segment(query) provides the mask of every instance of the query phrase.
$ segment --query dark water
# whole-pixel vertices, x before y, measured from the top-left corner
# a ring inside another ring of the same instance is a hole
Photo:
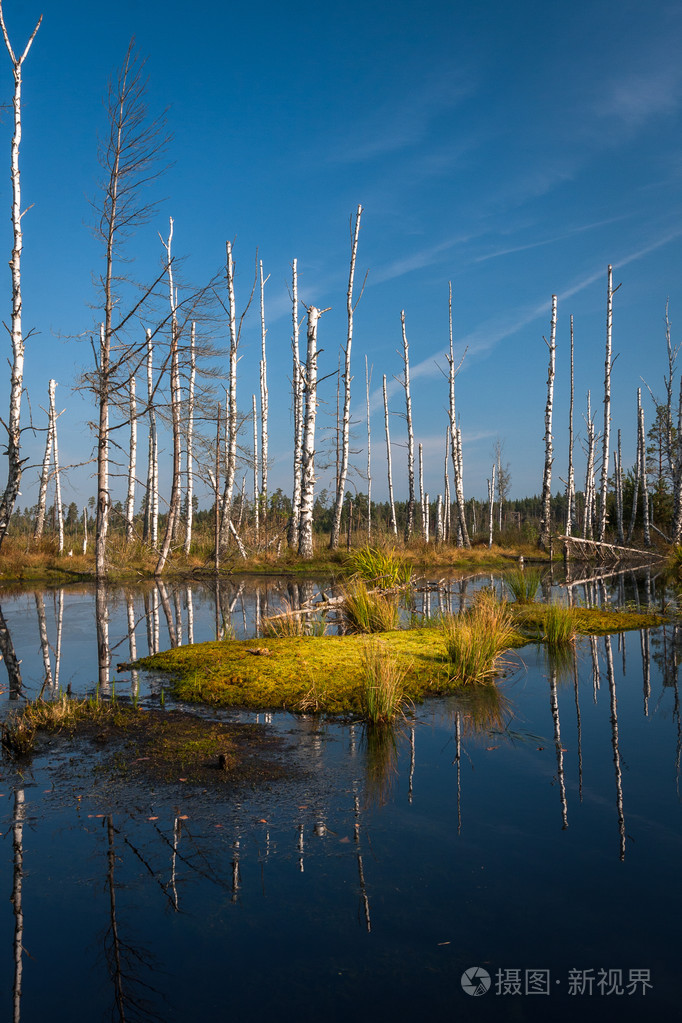
[[[148,790],[121,787],[62,747],[22,770],[3,762],[0,789],[0,906],[0,991],[5,1019],[68,1020],[361,1019],[467,1018],[484,1019],[677,1019],[682,828],[680,794],[681,727],[678,684],[679,628],[670,627],[580,643],[574,664],[550,664],[534,646],[524,648],[500,685],[476,699],[444,699],[425,703],[390,737],[379,740],[360,726],[282,715],[235,715],[278,733],[284,744],[279,756],[295,769],[293,779],[219,797],[181,784]],[[49,662],[53,688],[61,604],[59,686],[83,692],[102,679],[91,591],[3,597],[1,609],[27,696],[40,691]],[[169,618],[158,595],[156,637],[153,591],[139,592],[107,594],[109,681],[116,677],[115,662],[129,658],[128,620],[134,620],[137,654],[188,636],[188,591],[168,589]],[[254,586],[245,584],[231,612],[228,592],[221,594],[221,622],[251,629],[256,615]],[[217,615],[210,589],[190,593],[194,640],[214,637]],[[628,583],[624,602],[670,601],[651,576]],[[492,986],[478,998],[464,992],[462,974],[485,969]],[[460,600],[461,583],[422,598],[419,611]],[[617,598],[617,588],[575,589],[576,600]],[[287,588],[275,582],[259,599],[273,609]],[[118,675],[117,692],[148,684],[128,672]],[[48,658],[41,640],[42,598]]]

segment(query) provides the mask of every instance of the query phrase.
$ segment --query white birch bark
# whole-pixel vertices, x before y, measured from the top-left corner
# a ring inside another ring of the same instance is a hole
[[[423,446],[421,442],[418,445],[418,461],[419,483],[419,492],[420,512],[422,532],[422,538],[427,543],[427,533],[428,529],[427,525],[425,508],[424,495],[423,466]]]
[[[584,500],[585,504],[583,526],[583,538],[592,539],[593,535],[594,480],[594,457],[595,439],[594,422],[591,412],[591,395],[589,390],[587,396],[587,416],[586,420],[587,434],[587,455]]]
[[[12,66],[14,82],[13,105],[14,130],[11,145],[11,167],[12,195],[11,216],[13,236],[12,254],[9,262],[12,281],[12,308],[10,334],[12,353],[9,413],[7,428],[8,477],[5,490],[0,501],[0,547],[6,535],[20,488],[23,463],[20,450],[21,434],[21,402],[23,387],[25,344],[22,325],[21,261],[23,246],[22,226],[21,191],[19,156],[22,133],[21,110],[22,66],[27,56],[42,20],[41,15],[20,57],[16,56],[9,39],[0,2],[0,26]]]
[[[633,496],[630,521],[627,537],[628,544],[632,539],[636,523],[640,484],[641,480],[641,429],[639,413],[639,390],[638,392],[637,431],[637,443],[635,465],[635,475],[633,489]]]
[[[268,487],[268,426],[269,402],[267,378],[266,341],[266,331],[264,304],[264,286],[270,278],[263,279],[263,264],[260,260],[260,299],[261,321],[261,346],[260,379],[261,425],[261,493],[262,515],[264,527],[267,519]]]
[[[443,507],[443,498],[441,494],[437,494],[436,519],[436,543],[442,543],[444,539],[444,530]]]
[[[307,309],[308,314],[307,333],[307,355],[304,375],[305,395],[305,409],[302,456],[301,510],[300,517],[298,553],[302,557],[308,559],[313,556],[313,513],[315,474],[314,467],[315,445],[315,427],[317,407],[317,335],[319,318],[326,310],[320,310],[312,306]]]
[[[493,544],[494,503],[495,482],[496,467],[494,461],[492,465],[491,479],[488,483],[489,501],[489,540],[488,545],[490,549]]]
[[[238,336],[236,324],[236,307],[234,285],[234,266],[231,241],[226,242],[226,281],[228,293],[228,309],[230,344],[228,364],[228,384],[227,397],[228,401],[226,465],[225,470],[225,483],[222,506],[221,542],[225,541],[232,510],[232,503],[236,469],[237,447],[237,374]]]
[[[353,319],[354,315],[353,290],[356,259],[362,207],[358,204],[352,238],[349,277],[347,293],[347,337],[344,352],[344,395],[341,446],[341,454],[333,519],[329,545],[330,549],[337,549],[339,541],[341,517],[348,469],[349,455],[351,384],[351,352],[353,336]]]
[[[575,510],[575,485],[573,456],[574,438],[574,340],[573,315],[570,315],[570,387],[569,420],[568,467],[566,490],[567,502],[567,510],[565,528],[565,536],[571,536]]]
[[[253,441],[253,490],[254,512],[254,528],[256,545],[258,544],[260,527],[259,520],[259,503],[258,480],[258,425],[256,395],[252,394]]]
[[[644,541],[646,546],[651,546],[648,488],[647,474],[646,467],[646,436],[645,429],[644,414],[641,402],[641,389],[638,387],[638,418],[640,442],[639,447],[640,475],[642,490],[643,527]]]
[[[602,441],[602,462],[600,492],[600,511],[599,538],[601,542],[605,542],[606,530],[607,510],[606,503],[608,483],[608,470],[610,459],[611,388],[612,352],[612,324],[613,296],[612,265],[607,267],[607,305],[605,359],[604,394],[604,421]]]
[[[551,481],[553,454],[552,420],[556,354],[557,297],[553,294],[550,333],[550,341],[546,342],[549,350],[549,359],[547,389],[547,399],[545,413],[545,460],[543,477],[542,500],[542,508],[539,545],[547,550],[550,544],[551,522],[550,518],[551,510]]]
[[[292,357],[293,361],[292,378],[292,394],[294,437],[293,452],[293,473],[292,510],[288,533],[288,545],[292,547],[297,546],[299,542],[301,503],[301,488],[303,429],[303,382],[300,363],[299,344],[297,262],[295,258],[292,264]]]
[[[134,516],[136,469],[137,437],[136,381],[134,372],[130,377],[129,384],[129,405],[130,427],[129,450],[128,483],[125,517],[125,535],[127,544],[132,543],[134,536]]]
[[[168,241],[162,243],[166,251],[170,312],[170,349],[171,371],[170,389],[171,395],[172,438],[173,446],[171,489],[165,533],[155,571],[156,577],[162,573],[169,555],[171,545],[180,511],[181,483],[181,434],[180,413],[181,401],[179,359],[179,344],[177,314],[177,294],[174,283],[172,256],[172,245],[174,222],[170,217]]]
[[[389,415],[387,398],[386,377],[387,376],[383,375],[383,393],[387,460],[388,489],[390,510],[390,528],[395,536],[397,536],[397,526],[394,501],[392,473],[392,464],[391,447],[389,425]]]
[[[449,410],[451,445],[453,468],[453,482],[457,507],[458,523],[457,544],[466,548],[470,547],[470,543],[466,523],[463,490],[463,460],[461,440],[461,431],[457,426],[455,395],[455,380],[459,367],[455,368],[454,359],[452,309],[452,287],[450,282],[449,287],[449,353],[446,357],[449,365]]]
[[[156,416],[154,401],[153,356],[153,343],[151,330],[147,329],[146,333],[147,343],[147,396],[149,424],[148,462],[147,485],[147,511],[148,539],[153,549],[158,545],[158,512],[159,504],[158,481],[158,440]]]
[[[443,533],[443,540],[447,542],[450,538],[451,518],[451,502],[449,478],[448,463],[450,455],[450,431],[446,428],[445,437],[444,478],[444,510]]]
[[[54,427],[54,422],[52,411],[54,404],[54,391],[57,383],[51,378],[48,387],[49,404],[48,409],[48,424],[45,449],[41,471],[37,512],[34,533],[34,539],[39,539],[43,536],[46,507],[46,501],[52,454]]]
[[[88,522],[87,509],[85,506],[83,509],[83,523],[84,527],[83,548],[83,555],[87,555],[88,539]]]
[[[58,526],[58,552],[62,555],[64,548],[64,525],[59,458],[57,428],[57,415],[55,405],[55,391],[53,387],[50,393],[50,412],[53,422],[53,459],[55,483],[55,503]]]
[[[425,492],[424,501],[422,506],[423,512],[423,534],[425,543],[430,543],[430,509],[429,494]]]
[[[405,543],[409,541],[412,535],[414,524],[415,492],[414,469],[414,440],[410,388],[409,363],[409,348],[405,325],[405,314],[403,309],[401,313],[401,321],[403,345],[404,374],[402,383],[404,388],[406,408],[407,444],[408,499],[405,530]]]
[[[617,446],[617,450],[614,454],[615,465],[616,499],[617,534],[619,544],[623,545],[625,542],[623,523],[623,479],[622,456],[621,432],[619,428],[617,435],[618,441]]]
[[[367,489],[368,511],[368,524],[367,528],[368,536],[368,542],[371,542],[372,522],[372,487],[371,464],[371,436],[370,413],[370,387],[371,371],[368,367],[368,362],[366,354],[365,357],[366,385],[366,407],[367,429]]]
[[[682,541],[682,375],[680,381],[680,394],[678,407],[677,428],[677,434],[674,459],[673,525],[672,538],[674,544],[679,545]]]
[[[186,442],[186,508],[185,515],[186,525],[184,547],[185,556],[189,556],[191,548],[193,529],[194,482],[193,463],[194,416],[195,394],[196,362],[196,326],[194,321],[191,326],[190,341],[190,370],[188,387]]]
[[[108,532],[110,504],[109,481],[109,382],[110,342],[104,322],[100,327],[98,398],[99,396],[99,416],[97,434],[97,495],[95,537],[95,563],[96,579],[103,580],[106,575],[106,543]],[[110,321],[111,317],[111,309],[106,310]]]

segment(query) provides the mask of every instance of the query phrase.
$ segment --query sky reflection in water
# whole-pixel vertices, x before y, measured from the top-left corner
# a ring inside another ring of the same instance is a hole
[[[378,1013],[402,1020],[434,1012],[480,1019],[630,1019],[674,1017],[677,1005],[680,827],[679,635],[675,626],[579,643],[576,663],[553,664],[533,646],[522,649],[518,666],[496,690],[427,702],[391,736],[376,737],[357,724],[325,724],[311,717],[259,714],[258,721],[280,734],[289,748],[280,754],[304,770],[292,780],[220,797],[178,784],[153,791],[126,788],[69,761],[68,750],[38,758],[21,774],[4,762],[0,790],[0,852],[6,909],[0,916],[0,991],[15,1020],[129,1019],[200,1020],[238,1014],[243,1018],[374,1019]],[[93,592],[81,589],[6,597],[0,603],[28,696],[41,690],[48,660],[54,688],[60,605],[62,609],[58,685],[83,693],[98,681]],[[128,622],[132,610],[138,655],[179,640],[215,638],[216,609],[208,588],[108,592],[109,679],[130,653]],[[256,590],[236,583],[221,594],[222,622],[236,594],[231,621],[253,630]],[[459,981],[469,967],[485,968],[492,980],[491,989],[474,1003]],[[662,599],[652,579],[637,588],[624,579],[625,600]],[[529,970],[545,971],[550,995],[523,994]],[[651,988],[630,994],[627,985],[634,970],[649,970]],[[274,585],[260,594],[261,614],[289,592]],[[584,993],[568,994],[571,987],[571,971],[582,971]],[[125,695],[137,680],[125,671],[115,690]],[[431,593],[431,611],[449,598]],[[600,596],[577,589],[582,600]]]

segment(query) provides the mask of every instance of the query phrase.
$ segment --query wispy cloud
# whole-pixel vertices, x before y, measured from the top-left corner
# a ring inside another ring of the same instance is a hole
[[[327,154],[328,161],[334,163],[356,163],[363,162],[413,147],[429,134],[433,121],[443,113],[457,106],[475,91],[475,83],[471,77],[462,73],[451,72],[428,77],[420,86],[396,96],[391,103],[384,103],[369,116],[359,123],[351,139],[347,134],[332,141]]]
[[[682,101],[682,73],[677,62],[670,61],[645,72],[634,72],[612,81],[603,88],[603,95],[595,105],[595,112],[600,118],[615,119],[629,130],[637,130],[653,117],[674,113],[679,107]]]
[[[478,263],[544,246],[553,244],[582,233],[621,221],[627,218],[629,214],[605,219],[576,227],[558,235],[521,245],[501,249],[478,256],[473,261]]]

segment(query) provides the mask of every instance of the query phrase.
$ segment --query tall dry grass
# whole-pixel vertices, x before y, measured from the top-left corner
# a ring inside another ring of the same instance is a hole
[[[446,649],[454,677],[467,684],[476,683],[491,683],[499,670],[502,653],[510,646],[514,633],[511,613],[505,600],[499,601],[491,591],[480,591],[472,607],[458,615],[444,616],[443,627]]]

